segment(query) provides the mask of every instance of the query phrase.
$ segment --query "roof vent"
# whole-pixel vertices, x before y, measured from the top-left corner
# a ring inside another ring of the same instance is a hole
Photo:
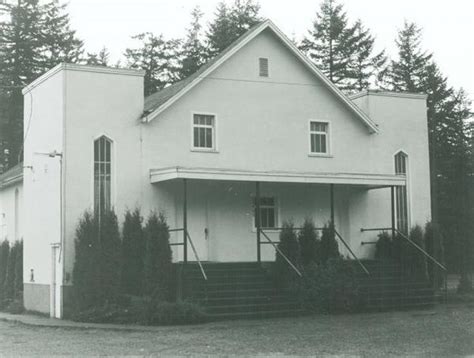
[[[260,77],[269,77],[268,58],[259,58],[259,73]]]

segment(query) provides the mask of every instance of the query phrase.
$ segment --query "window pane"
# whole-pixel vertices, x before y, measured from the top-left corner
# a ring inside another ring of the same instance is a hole
[[[206,136],[205,147],[210,148],[214,147],[213,146],[212,141],[212,129],[210,128],[206,128],[205,130]]]
[[[205,147],[205,130],[203,128],[199,128],[199,145],[197,146],[201,147]]]
[[[326,145],[326,135],[322,135],[320,136],[321,138],[321,148],[320,152],[322,153],[326,153],[327,152]]]

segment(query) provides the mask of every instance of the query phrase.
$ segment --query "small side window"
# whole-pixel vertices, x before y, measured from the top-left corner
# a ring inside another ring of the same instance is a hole
[[[329,154],[329,124],[326,122],[310,121],[310,154]]]
[[[215,115],[210,115],[194,114],[193,119],[193,148],[203,150],[215,150]]]
[[[260,197],[260,225],[262,229],[275,229],[278,225],[278,217],[277,212],[278,214],[276,199],[275,197]],[[256,227],[256,216],[257,211],[256,198],[254,198],[254,227]]]
[[[269,77],[269,67],[268,58],[259,58],[259,73],[260,77]]]

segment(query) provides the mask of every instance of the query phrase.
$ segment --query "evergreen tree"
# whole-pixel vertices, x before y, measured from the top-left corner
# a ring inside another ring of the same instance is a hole
[[[306,267],[312,263],[317,263],[318,261],[319,249],[320,243],[318,239],[318,235],[312,220],[307,219],[304,223],[301,231],[299,232],[298,239],[301,251],[301,261],[304,267]]]
[[[109,66],[109,58],[110,54],[106,47],[104,47],[97,53],[87,53],[87,58],[86,56],[85,63],[88,65],[98,66],[102,66],[106,67]]]
[[[301,251],[294,228],[294,224],[290,222],[284,222],[280,234],[280,239],[278,244],[278,248],[295,267],[299,268],[301,265]],[[293,280],[295,273],[286,260],[279,252],[276,252],[275,267],[275,276],[276,280],[279,284],[286,285],[290,284]]]
[[[198,70],[205,62],[205,47],[201,39],[201,34],[202,28],[201,21],[203,14],[198,6],[193,9],[191,13],[192,20],[190,26],[187,30],[186,38],[184,39],[181,51],[181,62],[179,72],[179,76],[181,79],[187,77]]]
[[[320,246],[320,261],[323,265],[330,259],[335,258],[339,258],[340,256],[338,244],[336,240],[334,232],[331,228],[332,224],[325,226],[322,231],[321,241]]]
[[[9,251],[7,266],[6,275],[4,283],[4,297],[9,300],[13,300],[15,296],[15,269],[17,256],[17,252],[18,246],[14,244],[10,247],[10,253]]]
[[[14,251],[16,255],[14,272],[15,276],[14,283],[14,298],[21,299],[23,298],[23,241],[18,241],[13,245],[16,247]]]
[[[432,54],[421,50],[421,39],[422,35],[421,30],[415,23],[410,23],[405,21],[404,26],[399,32],[398,37],[395,42],[398,49],[398,59],[392,60],[387,71],[382,74],[382,78],[388,85],[391,90],[411,92],[417,93],[424,88],[423,83],[425,79],[427,66],[429,65],[432,58]]]
[[[78,60],[82,49],[82,42],[77,39],[74,32],[70,28],[69,19],[65,12],[65,5],[61,5],[55,0],[43,4],[36,0],[22,0],[17,2],[5,3],[0,4],[4,13],[0,22],[0,85],[0,125],[2,129],[3,140],[7,142],[10,155],[9,165],[13,166],[21,159],[23,139],[23,97],[21,91],[23,87],[57,64],[64,61],[74,62]]]
[[[142,226],[142,219],[139,209],[136,209],[132,212],[128,210],[125,214],[125,218],[122,233],[123,238],[122,251],[123,264],[122,273],[122,287],[124,292],[133,295],[141,295],[142,293],[144,256],[145,250],[145,241]]]
[[[234,2],[230,7],[224,2],[218,3],[215,14],[214,20],[209,24],[209,28],[207,34],[207,57],[212,58],[221,52],[250,28],[262,20],[259,15],[260,5],[252,0],[234,0]]]
[[[2,303],[6,297],[6,290],[5,286],[7,273],[8,261],[9,256],[10,252],[10,245],[8,241],[4,240],[0,245],[0,308],[2,304]]]
[[[356,27],[349,24],[347,17],[342,5],[338,4],[336,0],[324,0],[321,5],[320,9],[313,23],[313,28],[309,32],[308,36],[304,38],[299,48],[308,55],[329,79],[332,82],[342,89],[350,88],[351,66],[355,67],[353,63],[357,47]]]
[[[356,43],[353,60],[350,65],[349,78],[350,83],[348,87],[351,90],[355,90],[360,91],[369,88],[371,81],[375,81],[377,76],[385,67],[387,60],[384,50],[374,55],[374,48],[375,38],[370,34],[369,30],[364,27],[359,19],[355,24],[355,29]]]
[[[127,48],[124,55],[127,62],[127,67],[145,70],[144,87],[144,91],[146,96],[151,94],[163,88],[167,85],[173,83],[179,79],[179,59],[178,52],[180,41],[176,40],[165,40],[162,35],[156,35],[148,32],[131,37],[141,42],[138,48]]]
[[[172,259],[171,250],[169,243],[169,228],[166,222],[166,219],[162,213],[158,215],[152,212],[145,227],[146,247],[144,269],[144,277],[145,281],[144,285],[145,293],[154,299],[163,300],[169,299],[171,294]]]
[[[99,265],[100,259],[100,255],[98,235],[99,227],[98,221],[96,216],[89,212],[85,212],[79,222],[75,235],[75,259],[73,271],[73,284],[74,298],[78,309],[82,309],[92,307],[97,304],[100,292],[103,288],[100,285],[100,269]]]
[[[120,292],[122,260],[122,253],[120,236],[118,223],[116,213],[112,210],[106,210],[101,214],[99,222],[99,241],[100,259],[99,263],[100,273],[100,284],[102,296],[101,299],[102,302],[114,302],[117,298]]]

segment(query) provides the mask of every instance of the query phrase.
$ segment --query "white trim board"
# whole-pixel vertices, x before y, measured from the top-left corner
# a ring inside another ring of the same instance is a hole
[[[199,168],[169,167],[168,168],[150,169],[150,183],[157,183],[170,180],[179,179],[221,180],[238,181],[294,183],[337,184],[352,185],[357,185],[369,187],[406,186],[406,180],[405,176],[390,174],[347,173],[329,173],[307,172],[288,172],[266,171],[255,171],[212,168]]]

